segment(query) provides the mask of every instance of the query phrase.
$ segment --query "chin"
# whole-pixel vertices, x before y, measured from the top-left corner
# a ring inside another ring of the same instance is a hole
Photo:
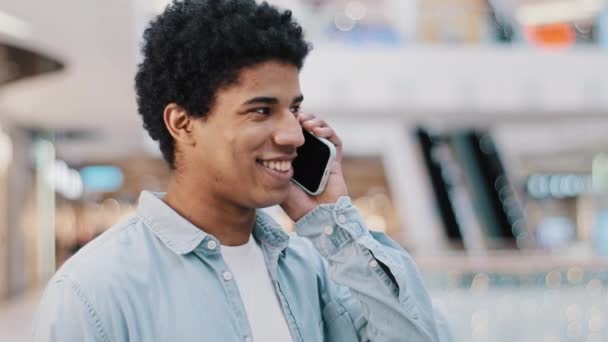
[[[287,199],[289,192],[289,187],[284,190],[268,190],[260,194],[262,195],[258,197],[257,196],[256,205],[257,208],[264,208],[269,207],[283,203]]]

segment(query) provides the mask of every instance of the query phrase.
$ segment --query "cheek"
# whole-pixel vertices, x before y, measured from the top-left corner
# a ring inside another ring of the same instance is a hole
[[[258,182],[258,166],[255,159],[272,152],[272,126],[269,122],[259,123],[252,123],[250,122],[232,130],[229,134],[223,136],[224,150],[227,156],[233,159],[229,162],[234,166],[233,174],[236,182],[243,181],[247,179],[251,182]]]
[[[256,165],[256,149],[252,148],[251,144],[238,138],[227,140],[220,156],[223,167],[228,168],[227,174],[230,174],[235,186],[248,178],[254,177]]]
[[[255,126],[253,127],[242,128],[238,134],[230,138],[228,141],[232,148],[235,154],[254,160],[255,157],[259,157],[261,153],[268,152],[265,146],[271,142],[271,135],[268,128],[264,126]]]
[[[196,152],[198,161],[195,166],[194,172],[199,172],[204,171],[203,173],[211,175],[216,181],[231,182],[233,177],[231,176],[235,169],[233,153],[233,146],[228,137],[223,134],[218,134],[218,132],[207,131],[205,135],[201,134],[199,141],[199,145]]]

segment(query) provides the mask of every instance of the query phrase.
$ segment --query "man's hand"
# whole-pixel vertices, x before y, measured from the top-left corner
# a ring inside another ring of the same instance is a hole
[[[319,137],[325,138],[336,146],[336,159],[332,166],[326,187],[323,193],[317,196],[311,196],[294,183],[291,183],[288,198],[280,205],[283,209],[292,220],[297,221],[320,204],[330,204],[334,203],[342,196],[348,196],[348,191],[344,179],[341,166],[342,156],[342,142],[331,127],[324,121],[315,117],[314,115],[301,113],[298,118],[303,128]]]

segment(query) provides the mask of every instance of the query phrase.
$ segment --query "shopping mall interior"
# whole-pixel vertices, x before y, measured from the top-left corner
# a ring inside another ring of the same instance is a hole
[[[457,341],[608,341],[608,49],[608,2],[599,0],[276,0],[269,2],[292,10],[314,47],[301,72],[301,85],[306,97],[303,110],[320,116],[334,127],[344,142],[344,171],[352,199],[371,229],[386,232],[414,257],[436,306],[445,313]],[[154,141],[147,137],[137,111],[133,80],[140,55],[141,34],[150,20],[167,6],[168,0],[0,0],[0,213],[0,341],[27,341],[32,319],[42,288],[58,267],[77,250],[119,220],[133,213],[140,190],[164,191],[170,172]],[[294,225],[279,207],[265,208],[289,231]]]

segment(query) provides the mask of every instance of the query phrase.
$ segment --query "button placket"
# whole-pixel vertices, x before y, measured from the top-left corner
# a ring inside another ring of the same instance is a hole
[[[247,318],[246,311],[243,305],[242,300],[239,296],[235,275],[233,274],[223,258],[220,252],[222,246],[218,240],[212,236],[208,236],[195,252],[198,258],[210,265],[213,270],[219,285],[223,287],[236,324],[238,327],[240,341],[244,341],[248,337],[252,338],[249,341],[253,342],[253,338],[251,335],[251,330]]]

